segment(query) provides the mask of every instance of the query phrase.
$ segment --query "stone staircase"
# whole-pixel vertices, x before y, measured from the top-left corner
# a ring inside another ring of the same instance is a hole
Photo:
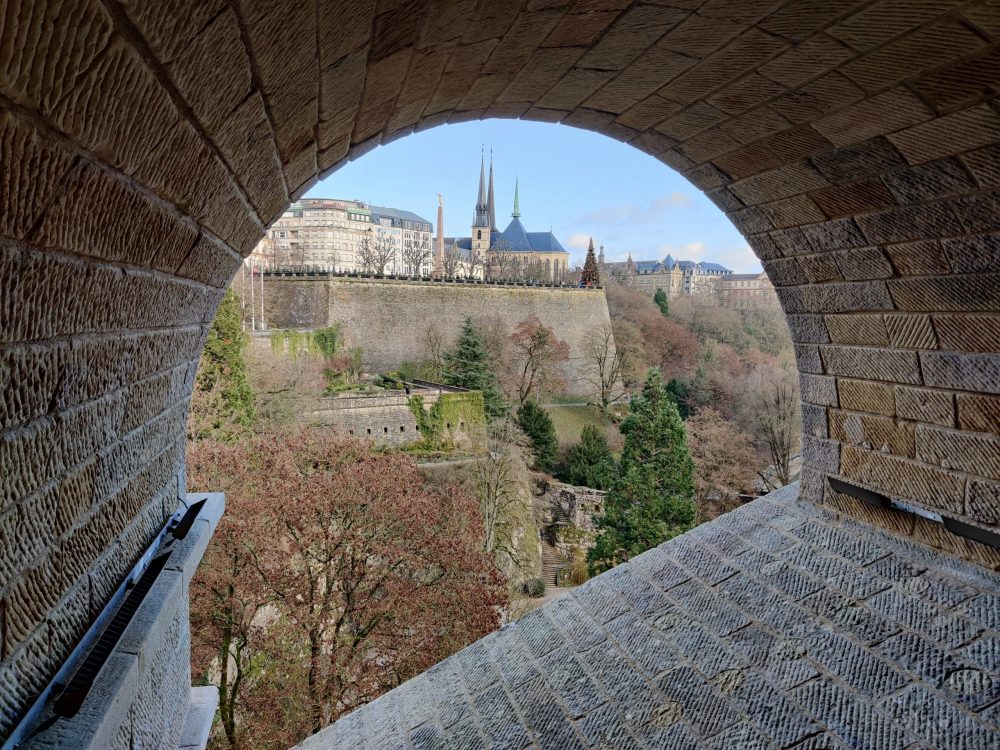
[[[547,541],[543,539],[541,543],[542,555],[542,579],[547,587],[557,586],[557,574],[563,563],[559,554],[555,547]]]

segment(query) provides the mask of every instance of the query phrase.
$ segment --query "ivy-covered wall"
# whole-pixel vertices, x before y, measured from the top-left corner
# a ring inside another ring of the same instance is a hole
[[[423,441],[423,447],[429,450],[443,450],[460,449],[477,453],[485,447],[485,427],[486,423],[482,393],[475,391],[466,393],[443,393],[426,399],[420,395],[414,395],[409,398],[409,407],[415,418]]]

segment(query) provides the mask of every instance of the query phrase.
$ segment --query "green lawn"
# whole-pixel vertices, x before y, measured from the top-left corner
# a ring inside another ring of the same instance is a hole
[[[591,424],[607,431],[606,425],[595,408],[590,406],[581,406],[560,405],[544,407],[553,420],[560,448],[578,443],[584,426]],[[613,437],[609,434],[609,441]]]

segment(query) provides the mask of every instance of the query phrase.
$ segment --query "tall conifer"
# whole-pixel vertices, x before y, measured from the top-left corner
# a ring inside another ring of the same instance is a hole
[[[482,392],[486,416],[491,421],[503,415],[506,411],[506,405],[490,363],[489,356],[482,338],[473,324],[471,318],[466,318],[463,324],[459,339],[454,350],[445,354],[443,377],[445,384],[476,390]]]
[[[686,441],[685,430],[675,403],[666,393],[659,370],[651,371],[640,396],[631,402],[629,416],[620,424],[625,440],[617,475],[605,499],[604,514],[595,520],[599,531],[595,546],[587,555],[594,572],[606,570],[690,529],[695,519],[694,492],[694,467]]]
[[[593,244],[593,240],[591,237],[581,277],[581,284],[584,286],[596,286],[600,284],[599,272]]]

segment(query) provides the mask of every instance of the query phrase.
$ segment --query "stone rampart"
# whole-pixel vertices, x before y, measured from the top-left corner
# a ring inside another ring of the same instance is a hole
[[[426,441],[427,435],[423,434],[410,396],[403,394],[344,395],[310,400],[303,412],[303,419],[312,424],[323,425],[346,437],[369,440],[376,444],[401,447]],[[439,428],[441,445],[465,451],[477,452],[485,448],[485,421],[479,394],[445,394],[451,400],[461,400],[467,396],[475,396],[472,412],[477,412],[468,421],[460,408],[453,420],[445,417]],[[420,405],[426,416],[424,420],[425,430],[433,416],[433,407],[443,395],[439,391],[428,390],[413,393],[420,398]]]
[[[428,357],[427,333],[436,328],[446,346],[452,346],[466,316],[485,323],[497,315],[509,335],[520,321],[534,315],[570,346],[570,358],[565,367],[569,393],[586,394],[590,389],[587,379],[590,363],[585,353],[588,334],[610,323],[604,289],[591,289],[453,284],[444,282],[328,277],[293,277],[271,276],[265,277],[265,318],[269,329],[308,329],[339,323],[353,345],[362,346],[364,367],[374,371],[396,370],[403,362],[415,362]]]

